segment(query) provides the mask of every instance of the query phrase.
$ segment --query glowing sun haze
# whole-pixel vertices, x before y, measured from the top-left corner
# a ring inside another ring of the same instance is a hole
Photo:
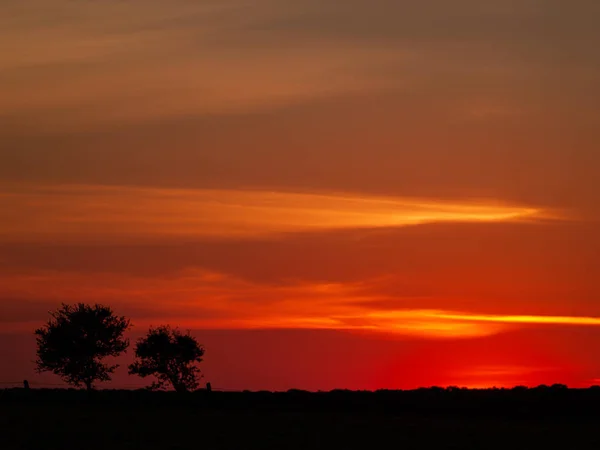
[[[203,0],[139,1],[3,0],[0,19],[0,382],[27,379],[56,382],[33,374],[33,331],[60,302],[104,302],[134,321],[133,339],[148,326],[166,323],[191,329],[206,347],[205,374],[215,387],[241,389],[405,388],[437,384],[473,386],[557,383],[585,386],[600,380],[600,233],[600,131],[600,3],[595,0],[455,0]],[[132,383],[125,373],[118,373],[113,386]]]

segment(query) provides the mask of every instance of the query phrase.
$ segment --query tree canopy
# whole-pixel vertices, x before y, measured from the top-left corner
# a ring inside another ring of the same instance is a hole
[[[151,389],[165,389],[169,384],[178,392],[186,392],[197,389],[201,374],[197,364],[201,362],[205,351],[195,338],[188,333],[184,334],[177,329],[173,329],[167,325],[150,329],[147,335],[136,343],[135,350],[136,361],[129,366],[129,373],[138,375],[143,378],[150,376],[156,377],[157,381],[152,384]]]
[[[117,356],[126,350],[130,341],[122,336],[130,326],[130,320],[122,316],[116,316],[110,307],[97,304],[93,306],[80,303],[74,305],[63,305],[55,311],[51,312],[51,317],[45,326],[35,330],[37,345],[37,357],[36,364],[38,372],[50,371],[59,376],[68,383],[77,387],[83,385],[90,391],[93,387],[95,382],[109,381],[118,365],[110,365],[103,362],[105,358]]]

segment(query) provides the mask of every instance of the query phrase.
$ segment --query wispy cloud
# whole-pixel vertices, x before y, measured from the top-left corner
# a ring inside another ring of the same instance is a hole
[[[241,0],[218,2],[190,2],[184,1],[139,3],[110,1],[85,6],[61,0],[50,0],[25,7],[11,0],[0,22],[0,37],[11,43],[0,56],[0,80],[3,100],[0,113],[21,120],[37,116],[35,129],[47,131],[65,130],[74,131],[125,123],[192,115],[221,114],[262,111],[306,102],[318,98],[356,92],[377,91],[396,84],[395,78],[377,73],[377,68],[402,62],[408,52],[357,44],[338,39],[282,39],[281,33],[262,28],[300,12],[289,2],[280,3],[264,0],[258,3]]]
[[[378,283],[372,280],[348,283],[325,283],[305,282],[301,280],[270,284],[254,282],[212,271],[191,268],[175,274],[152,277],[138,277],[107,273],[82,274],[73,272],[37,271],[0,275],[0,291],[5,297],[0,300],[0,310],[5,323],[17,328],[21,324],[43,319],[47,310],[62,302],[75,302],[79,301],[108,303],[121,313],[132,316],[135,322],[141,326],[157,322],[169,322],[189,328],[234,329],[323,329],[440,339],[461,339],[488,336],[524,327],[557,326],[600,327],[600,318],[588,316],[530,315],[463,312],[447,309],[427,309],[419,306],[419,299],[408,299],[395,309],[380,309],[378,301],[385,296],[374,291],[368,293],[366,287]],[[45,300],[40,301],[40,293],[44,293]]]
[[[591,17],[596,3],[581,0],[582,8],[557,9],[554,1],[542,8],[534,1],[508,7],[500,0],[488,2],[434,0],[421,5],[398,2],[357,0],[352,2],[316,1],[231,0],[191,2],[185,0],[132,2],[109,0],[93,4],[56,0],[4,0],[0,28],[0,57],[1,113],[38,131],[79,131],[118,124],[191,115],[255,112],[304,103],[329,96],[402,90],[409,86],[425,93],[430,102],[448,93],[455,84],[486,85],[484,114],[504,109],[507,84],[521,93],[538,89],[541,77],[530,74],[543,73],[545,81],[556,71],[547,69],[561,59],[560,73],[583,65],[598,68],[598,60],[590,57],[597,32]],[[512,91],[510,110],[518,112],[527,104]],[[482,92],[462,92],[462,102]],[[565,27],[574,39],[560,39]],[[481,107],[475,105],[472,109],[481,119]],[[582,77],[575,71],[569,72],[573,79]]]
[[[106,239],[122,237],[132,238],[163,237],[247,237],[290,232],[306,232],[341,229],[384,228],[448,222],[505,222],[543,219],[553,217],[554,212],[534,207],[507,204],[496,201],[461,201],[451,202],[432,199],[369,196],[353,194],[271,191],[262,190],[164,189],[94,186],[42,186],[38,187],[12,188],[0,196],[0,205],[4,211],[0,234],[3,239],[39,239],[58,238],[79,239],[83,238]]]

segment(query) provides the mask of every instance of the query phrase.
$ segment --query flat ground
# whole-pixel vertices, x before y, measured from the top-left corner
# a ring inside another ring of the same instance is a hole
[[[123,404],[62,404],[58,402],[40,403],[0,403],[0,449],[86,450],[101,449],[117,450],[122,449],[164,450],[173,449],[346,449],[350,448],[371,449],[503,449],[600,449],[600,424],[596,418],[549,418],[537,420],[533,418],[497,418],[455,417],[451,414],[435,417],[370,413],[267,411],[240,410],[236,411],[203,410],[187,406],[170,405],[166,406]]]

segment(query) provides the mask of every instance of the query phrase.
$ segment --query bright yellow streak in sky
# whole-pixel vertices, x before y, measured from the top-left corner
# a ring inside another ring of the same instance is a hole
[[[392,333],[397,332],[405,334],[420,334],[441,337],[459,337],[482,336],[495,334],[505,329],[509,326],[518,324],[543,325],[599,326],[600,326],[600,317],[565,316],[525,315],[505,315],[466,313],[438,310],[415,310],[374,311],[366,313],[365,318],[373,324],[368,328],[373,330]]]
[[[510,205],[498,202],[453,202],[431,199],[368,196],[364,195],[309,193],[258,190],[162,189],[131,187],[85,186],[30,186],[5,189],[0,198],[0,209],[11,213],[0,222],[0,237],[36,238],[42,236],[71,236],[91,235],[95,238],[122,236],[134,237],[169,236],[252,236],[276,233],[362,228],[396,227],[443,222],[502,222],[551,217],[550,213],[539,208]]]
[[[551,316],[525,315],[489,315],[467,314],[443,313],[434,313],[435,316],[441,319],[454,320],[465,320],[477,322],[485,322],[527,324],[571,325],[594,326],[600,325],[600,318],[594,317]]]

